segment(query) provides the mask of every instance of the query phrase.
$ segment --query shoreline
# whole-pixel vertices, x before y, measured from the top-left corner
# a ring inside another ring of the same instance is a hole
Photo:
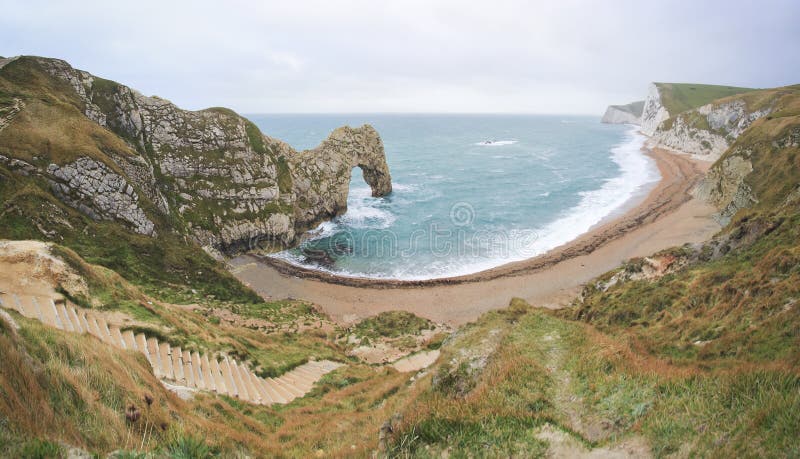
[[[441,323],[460,325],[488,310],[506,306],[512,297],[521,297],[535,304],[553,307],[575,294],[583,283],[634,256],[644,256],[656,251],[687,242],[700,242],[707,239],[719,230],[719,225],[710,218],[716,209],[692,197],[690,192],[705,173],[711,163],[656,148],[645,153],[655,160],[662,178],[642,200],[608,221],[602,222],[574,240],[533,258],[462,276],[424,280],[397,280],[344,277],[300,267],[278,259],[250,254],[241,255],[231,260],[233,274],[267,299],[301,298],[317,304],[337,322],[350,323],[386,310],[402,309]],[[525,285],[545,281],[550,284]]]

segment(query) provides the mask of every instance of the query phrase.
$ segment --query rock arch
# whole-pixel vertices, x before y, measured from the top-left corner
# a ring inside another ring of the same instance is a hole
[[[335,129],[318,147],[295,154],[292,158],[292,167],[293,189],[298,204],[295,210],[295,230],[298,234],[336,216],[344,213],[347,209],[350,181],[354,168],[359,168],[374,197],[387,196],[392,190],[391,178],[382,141],[376,130],[371,126],[366,124],[358,128],[346,126]]]

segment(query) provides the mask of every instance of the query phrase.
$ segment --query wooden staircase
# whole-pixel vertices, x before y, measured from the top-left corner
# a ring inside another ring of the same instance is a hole
[[[15,310],[26,317],[38,320],[47,325],[69,332],[93,335],[105,343],[120,349],[137,351],[144,354],[152,366],[155,376],[170,383],[192,389],[212,392],[238,398],[251,403],[264,405],[288,403],[296,398],[304,396],[321,377],[343,365],[332,361],[310,361],[276,378],[263,378],[252,372],[246,364],[224,355],[217,357],[181,349],[159,341],[154,337],[148,337],[141,333],[135,334],[129,330],[122,331],[118,326],[108,323],[101,315],[49,297],[0,293],[0,306]]]

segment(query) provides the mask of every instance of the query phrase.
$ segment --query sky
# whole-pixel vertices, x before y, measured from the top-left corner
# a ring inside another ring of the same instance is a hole
[[[65,59],[77,68],[126,84],[148,95],[158,95],[190,110],[222,105],[244,113],[366,113],[385,112],[602,114],[606,106],[643,99],[650,81],[710,83],[752,87],[772,87],[800,82],[800,0],[722,1],[617,1],[411,0],[149,1],[77,1],[0,0],[0,56],[31,54]]]

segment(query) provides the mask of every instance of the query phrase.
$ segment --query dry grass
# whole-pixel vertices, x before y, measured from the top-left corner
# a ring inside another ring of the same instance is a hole
[[[408,394],[407,377],[392,370],[378,370],[365,366],[349,366],[326,377],[310,395],[287,406],[268,407],[251,405],[229,398],[200,393],[194,401],[184,402],[165,390],[153,375],[144,357],[101,345],[92,337],[64,333],[20,317],[14,317],[23,326],[18,338],[4,331],[0,335],[0,345],[4,351],[4,361],[0,368],[0,414],[7,420],[0,431],[0,453],[14,455],[15,447],[25,444],[26,439],[39,438],[81,447],[103,454],[116,449],[152,451],[164,447],[178,436],[189,434],[201,436],[212,450],[226,454],[244,453],[257,457],[304,457],[311,451],[322,450],[333,456],[369,456],[376,448],[380,425],[402,406],[402,401]],[[132,404],[141,412],[141,418],[134,423],[126,422],[125,410]],[[152,407],[145,404],[145,394],[154,397]]]

